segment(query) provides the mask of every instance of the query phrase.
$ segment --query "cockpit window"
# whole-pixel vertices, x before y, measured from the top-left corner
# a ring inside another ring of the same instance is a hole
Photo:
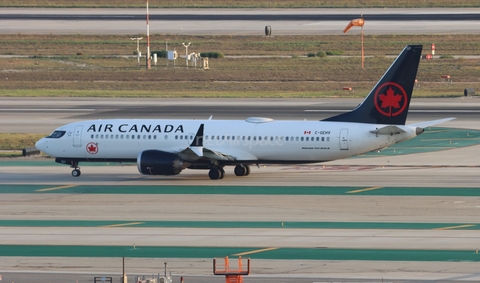
[[[48,136],[45,138],[56,138],[56,139],[60,138],[65,135],[66,131],[55,131]]]

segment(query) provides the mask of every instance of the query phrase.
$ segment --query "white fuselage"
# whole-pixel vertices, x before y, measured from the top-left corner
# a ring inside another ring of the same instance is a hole
[[[204,123],[203,147],[230,157],[237,162],[245,161],[252,164],[257,163],[312,163],[344,158],[385,147],[416,136],[415,127],[399,126],[404,132],[393,134],[375,134],[375,130],[386,125],[339,122],[305,121],[275,121],[265,118],[250,118],[246,120],[174,120],[138,119],[92,120],[73,123],[60,127],[55,131],[66,131],[61,138],[43,138],[36,144],[37,148],[54,157],[87,159],[92,161],[113,160],[134,162],[140,153],[146,150],[155,149],[178,154],[190,146],[200,125]],[[185,161],[193,157],[185,156]]]

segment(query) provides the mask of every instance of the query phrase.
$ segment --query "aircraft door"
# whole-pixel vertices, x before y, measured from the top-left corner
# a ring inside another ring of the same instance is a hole
[[[75,127],[73,137],[73,146],[76,147],[81,147],[82,145],[81,137],[82,135],[83,125],[79,125]]]
[[[340,144],[340,149],[343,150],[347,150],[349,149],[348,142],[348,129],[341,129],[340,132],[340,138],[339,136]]]

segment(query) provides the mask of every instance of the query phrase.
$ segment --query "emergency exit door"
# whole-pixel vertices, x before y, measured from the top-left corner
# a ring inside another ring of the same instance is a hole
[[[340,149],[343,150],[347,150],[349,149],[348,140],[348,129],[341,129],[340,134]]]

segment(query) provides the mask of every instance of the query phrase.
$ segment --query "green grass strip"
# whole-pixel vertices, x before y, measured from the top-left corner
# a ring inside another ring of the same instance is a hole
[[[480,262],[480,254],[476,254],[474,250],[407,250],[385,249],[349,249],[327,248],[284,248],[263,250],[270,247],[197,247],[134,246],[72,246],[64,245],[60,246],[42,245],[0,245],[0,256],[57,257],[119,257],[142,258],[194,258],[235,257],[242,253],[244,258],[249,257],[253,259],[311,260],[326,260],[399,261],[474,262]]]
[[[5,193],[9,193],[62,194],[150,194],[161,195],[165,194],[180,195],[185,194],[211,195],[215,194],[220,195],[348,195],[352,196],[359,195],[404,196],[469,196],[480,197],[480,188],[472,188],[450,187],[443,188],[433,187],[379,187],[372,190],[365,187],[339,187],[317,186],[308,187],[300,186],[159,186],[111,185],[80,185],[76,186],[62,185],[17,185],[5,184],[0,186],[0,194]]]

